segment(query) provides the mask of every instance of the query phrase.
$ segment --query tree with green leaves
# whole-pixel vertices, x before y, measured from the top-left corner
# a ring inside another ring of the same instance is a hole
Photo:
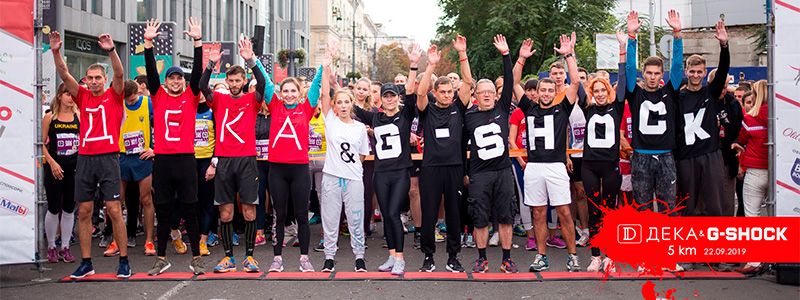
[[[608,32],[613,30],[613,17],[610,12],[617,1],[611,0],[581,1],[547,0],[530,1],[526,0],[439,0],[439,4],[444,13],[439,23],[438,33],[446,40],[451,39],[457,33],[463,35],[472,42],[468,53],[475,78],[493,78],[501,74],[502,63],[491,43],[494,34],[504,34],[512,48],[516,48],[523,40],[530,38],[534,40],[534,47],[540,50],[528,60],[524,69],[526,73],[534,73],[548,59],[555,60],[556,54],[551,50],[561,34],[575,31],[579,37],[578,56],[591,54],[582,52],[593,52],[594,36],[598,32]],[[589,48],[593,51],[582,51]]]
[[[373,80],[378,80],[382,82],[393,82],[395,75],[399,74],[407,74],[409,67],[409,62],[407,52],[400,43],[395,42],[390,44],[384,45],[379,48],[375,62],[377,71],[376,74],[376,78],[370,78]]]

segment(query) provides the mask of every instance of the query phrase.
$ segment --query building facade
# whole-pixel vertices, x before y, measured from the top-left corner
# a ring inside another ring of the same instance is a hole
[[[267,29],[267,47],[265,47],[265,52],[276,54],[282,50],[291,48],[304,50],[306,54],[306,58],[303,64],[297,65],[297,68],[309,66],[308,54],[310,49],[311,40],[310,27],[309,0],[261,0],[265,1],[269,8],[268,21],[270,25]],[[312,5],[314,12],[322,8]],[[294,21],[294,26],[292,26],[292,18]]]
[[[310,12],[311,30],[311,45],[309,55],[309,60],[313,66],[321,64],[323,60],[328,41],[335,41],[339,46],[339,60],[335,62],[337,75],[341,77],[346,77],[348,73],[354,72],[367,77],[371,75],[377,43],[380,43],[381,36],[386,36],[380,32],[380,24],[374,22],[369,15],[365,13],[363,0],[310,0],[314,10]]]
[[[93,63],[110,64],[108,57],[97,45],[97,36],[103,33],[109,33],[115,41],[120,56],[127,72],[130,66],[126,57],[131,55],[128,32],[128,24],[145,21],[152,18],[156,18],[163,22],[175,22],[173,50],[175,54],[173,64],[183,67],[187,72],[192,68],[193,41],[182,33],[186,28],[189,16],[202,19],[204,41],[236,41],[241,34],[251,38],[255,25],[266,25],[268,20],[264,16],[268,16],[266,0],[144,0],[128,1],[106,0],[54,0],[53,11],[55,18],[53,29],[64,32],[64,52],[70,73],[77,78],[81,78],[86,67]]]

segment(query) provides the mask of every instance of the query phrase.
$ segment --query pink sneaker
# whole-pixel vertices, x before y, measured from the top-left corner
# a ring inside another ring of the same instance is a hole
[[[561,249],[565,249],[566,248],[566,244],[563,240],[563,239],[557,236],[551,236],[546,242],[547,246]]]
[[[62,260],[67,263],[71,263],[75,262],[75,258],[71,253],[69,248],[62,248],[59,252],[59,254],[58,254],[61,259]]]
[[[47,252],[47,258],[49,263],[57,263],[59,262],[58,251],[56,248],[49,248]]]
[[[266,245],[267,241],[265,235],[263,234],[257,234],[256,238],[255,239],[255,246],[259,246]]]
[[[537,249],[536,239],[534,238],[528,238],[525,249],[528,251],[536,251]]]

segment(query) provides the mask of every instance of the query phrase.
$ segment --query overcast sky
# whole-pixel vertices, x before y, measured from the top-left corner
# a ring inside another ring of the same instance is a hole
[[[383,24],[383,31],[391,36],[406,36],[416,39],[423,49],[429,45],[430,40],[434,38],[439,18],[442,14],[436,0],[409,0],[397,1],[375,0],[364,0],[366,12],[374,22]]]

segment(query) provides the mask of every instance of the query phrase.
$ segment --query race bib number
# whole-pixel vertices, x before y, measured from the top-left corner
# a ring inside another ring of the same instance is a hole
[[[309,139],[309,151],[312,152],[317,152],[322,151],[322,142],[323,138],[321,133],[317,132],[312,128],[310,128]]]
[[[78,152],[79,140],[78,135],[71,133],[56,133],[57,144],[56,151],[58,156],[67,156],[75,154]]]
[[[586,129],[585,127],[576,127],[572,129],[574,140],[577,142],[583,141],[585,137],[585,133]]]
[[[268,159],[269,140],[267,139],[258,139],[260,140],[256,140],[256,153],[257,157],[255,157],[259,160],[264,160]]]
[[[448,138],[450,137],[450,133],[449,128],[439,128],[435,129],[435,134],[436,138]]]
[[[195,147],[205,147],[209,145],[209,128],[207,123],[204,123],[200,124],[196,124],[195,126],[195,130],[194,143]]]
[[[126,154],[135,154],[140,153],[144,151],[145,145],[144,135],[141,130],[133,132],[123,133],[123,140],[126,151]]]

